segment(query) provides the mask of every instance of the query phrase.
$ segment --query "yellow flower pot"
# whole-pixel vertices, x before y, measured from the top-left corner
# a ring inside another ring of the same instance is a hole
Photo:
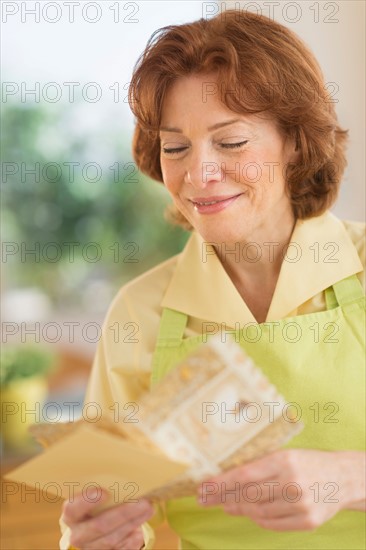
[[[47,396],[48,390],[47,382],[45,378],[41,376],[33,376],[35,377],[23,378],[14,380],[3,386],[0,393],[1,397],[1,434],[3,446],[6,451],[25,452],[35,446],[34,441],[28,430],[30,425],[43,421],[42,410],[44,402]]]

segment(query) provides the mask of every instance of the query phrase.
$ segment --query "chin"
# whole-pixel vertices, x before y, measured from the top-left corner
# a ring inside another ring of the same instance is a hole
[[[244,235],[242,231],[235,230],[235,228],[231,227],[225,228],[218,225],[218,226],[210,228],[197,228],[197,230],[205,241],[208,242],[219,243],[217,244],[225,243],[229,246],[231,243],[234,244],[238,242],[242,242],[246,240]]]

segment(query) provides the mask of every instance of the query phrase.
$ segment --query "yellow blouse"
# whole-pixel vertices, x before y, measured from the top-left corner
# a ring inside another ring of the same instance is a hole
[[[154,351],[162,309],[166,307],[183,312],[189,316],[185,336],[193,336],[203,332],[233,329],[257,322],[224,269],[213,248],[213,243],[207,243],[194,231],[183,251],[127,284],[120,290],[111,305],[105,320],[102,337],[99,343],[86,394],[85,402],[93,401],[98,403],[106,415],[113,415],[113,405],[138,401],[141,392],[149,389],[152,355]],[[324,290],[334,283],[352,274],[357,274],[366,289],[365,272],[366,256],[365,223],[341,221],[329,212],[318,217],[297,221],[287,251],[283,251],[284,259],[266,321],[325,310]],[[253,243],[245,248],[221,249],[233,255],[237,261],[245,260],[250,261],[265,254],[270,258],[277,243]],[[145,548],[153,548],[154,532],[148,524],[144,524]],[[68,531],[61,539],[60,548],[68,548]],[[163,513],[161,508],[150,524],[159,522]],[[225,247],[224,243],[214,245]]]

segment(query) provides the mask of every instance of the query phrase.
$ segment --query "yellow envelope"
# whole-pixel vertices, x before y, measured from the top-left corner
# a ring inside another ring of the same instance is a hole
[[[104,487],[110,494],[109,505],[125,502],[132,502],[145,495],[151,500],[166,500],[194,495],[199,484],[206,478],[235,467],[277,449],[302,429],[301,422],[290,421],[277,409],[272,419],[266,404],[273,402],[284,407],[287,402],[237,343],[233,339],[223,343],[218,336],[213,336],[210,341],[200,346],[173,369],[150,391],[142,395],[139,402],[139,421],[135,423],[111,422],[106,419],[95,426],[81,420],[76,423],[35,425],[32,432],[42,444],[48,446],[44,453],[10,473],[8,477],[19,482],[35,486],[41,490],[67,499],[80,492],[88,499],[88,489]],[[246,407],[253,403],[261,412],[256,422],[247,419]]]
[[[119,436],[87,425],[81,425],[70,434],[53,444],[37,456],[5,475],[5,478],[36,487],[53,495],[68,499],[81,492],[88,498],[92,499],[92,488],[104,488],[109,491],[113,502],[109,502],[110,505],[125,502],[135,502],[145,494],[170,482],[187,470],[188,466],[148,450],[144,450],[132,443],[128,442]]]

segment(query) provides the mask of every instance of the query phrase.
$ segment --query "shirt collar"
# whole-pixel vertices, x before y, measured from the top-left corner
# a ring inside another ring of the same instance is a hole
[[[354,245],[341,221],[329,211],[325,214],[305,220],[297,220],[288,250],[282,265],[266,321],[271,321],[296,314],[297,308],[302,304],[336,282],[348,276],[362,271],[363,267]],[[212,246],[203,240],[197,232],[193,232],[183,251],[178,257],[176,268],[161,304],[164,307],[180,311],[192,317],[218,323],[226,323],[227,327],[234,328],[236,323],[257,322],[224,269]]]

